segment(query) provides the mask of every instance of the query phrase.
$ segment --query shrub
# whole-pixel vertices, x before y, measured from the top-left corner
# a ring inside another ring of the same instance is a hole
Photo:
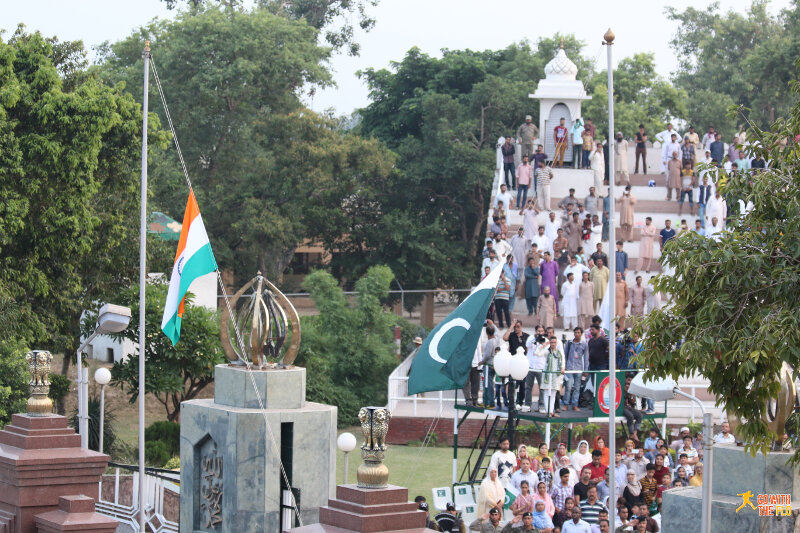
[[[161,464],[162,465],[168,461],[171,457],[180,455],[180,423],[164,421],[157,421],[145,428],[145,440],[147,445],[153,442],[160,442],[164,444],[164,449],[168,455]]]
[[[99,427],[100,405],[99,397],[91,395],[88,399],[88,441],[89,449],[99,451]],[[103,443],[103,452],[114,457],[117,447],[117,438],[114,426],[116,420],[115,415],[112,410],[106,409],[104,414]],[[75,412],[70,419],[71,424],[79,433],[79,426],[77,412]]]
[[[70,391],[71,381],[64,375],[56,373],[52,373],[49,375],[50,387],[48,396],[52,399],[56,407],[56,411],[61,415],[65,414],[64,399]]]
[[[172,456],[167,448],[167,444],[162,441],[147,441],[145,444],[145,456],[146,464],[153,467],[161,468],[170,460]]]

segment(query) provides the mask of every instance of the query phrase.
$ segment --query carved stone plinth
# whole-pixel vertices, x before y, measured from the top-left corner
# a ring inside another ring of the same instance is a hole
[[[433,532],[425,527],[425,513],[418,510],[417,504],[408,501],[408,488],[390,485],[381,489],[361,488],[354,484],[336,486],[336,498],[329,500],[327,506],[320,508],[319,515],[319,523],[293,529],[291,533],[422,533]]]
[[[67,418],[57,415],[37,416],[14,414],[11,423],[0,432],[0,529],[16,533],[32,533],[37,530],[33,520],[37,514],[58,510],[60,496],[82,494],[94,499],[98,498],[99,481],[106,468],[109,456],[80,448],[80,436],[67,426]]]

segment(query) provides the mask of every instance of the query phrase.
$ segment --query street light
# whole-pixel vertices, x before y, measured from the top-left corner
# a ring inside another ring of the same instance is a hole
[[[665,401],[673,399],[677,396],[682,396],[696,403],[699,407],[703,416],[703,443],[704,457],[703,462],[704,470],[703,475],[702,494],[701,533],[711,533],[712,484],[713,450],[712,425],[712,414],[706,412],[701,401],[697,398],[680,390],[676,382],[671,379],[656,379],[645,381],[642,373],[638,373],[631,382],[628,392],[633,395],[656,401]]]
[[[344,465],[343,484],[347,485],[348,473],[348,454],[355,448],[357,443],[356,438],[352,433],[346,432],[340,435],[337,440],[337,446],[344,454]]]
[[[105,366],[97,369],[94,375],[95,382],[100,385],[99,431],[99,452],[103,453],[104,445],[104,389],[111,379],[111,373]]]
[[[130,321],[131,315],[131,308],[107,303],[102,306],[98,312],[97,325],[94,332],[88,337],[84,341],[77,350],[78,414],[79,426],[78,430],[81,437],[81,448],[88,449],[88,369],[83,369],[81,355],[83,351],[97,335],[103,334],[118,333],[126,329]]]
[[[510,376],[507,402],[508,406],[508,436],[512,450],[515,445],[515,433],[516,421],[515,382],[524,380],[528,374],[529,364],[522,347],[518,348],[516,354],[512,356],[510,352],[504,347],[494,358],[493,363],[496,374],[503,379]]]

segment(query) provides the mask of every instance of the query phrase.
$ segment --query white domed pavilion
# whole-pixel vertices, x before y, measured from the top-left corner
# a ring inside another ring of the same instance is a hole
[[[581,101],[591,99],[586,93],[582,82],[576,79],[578,71],[577,66],[567,56],[562,46],[557,52],[555,56],[545,67],[545,79],[540,80],[535,93],[528,95],[540,100],[539,126],[540,132],[540,143],[544,145],[545,152],[552,157],[554,153],[553,129],[559,124],[560,118],[565,118],[565,125],[569,131],[575,119],[581,116]],[[565,161],[572,161],[572,150],[568,150],[565,156]]]

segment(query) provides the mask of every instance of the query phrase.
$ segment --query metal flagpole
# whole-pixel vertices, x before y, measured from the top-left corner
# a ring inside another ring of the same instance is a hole
[[[146,307],[145,303],[146,285],[146,249],[147,173],[148,100],[149,80],[150,42],[146,41],[142,55],[144,64],[143,115],[141,170],[140,226],[139,311],[139,343],[138,396],[139,417],[138,424],[138,455],[139,469],[138,473],[139,489],[139,532],[145,532],[145,384],[145,322]]]
[[[615,295],[616,273],[615,246],[615,205],[614,184],[615,180],[614,169],[614,108],[612,47],[615,36],[610,27],[604,35],[604,43],[607,47],[608,61],[608,109],[609,129],[608,133],[609,159],[608,193],[609,203],[609,275],[610,283],[608,288],[609,310],[610,323],[608,324],[609,332],[609,404],[609,494],[608,515],[610,524],[615,524],[616,512],[616,466],[615,462],[616,446],[615,410],[616,406],[616,372]]]

